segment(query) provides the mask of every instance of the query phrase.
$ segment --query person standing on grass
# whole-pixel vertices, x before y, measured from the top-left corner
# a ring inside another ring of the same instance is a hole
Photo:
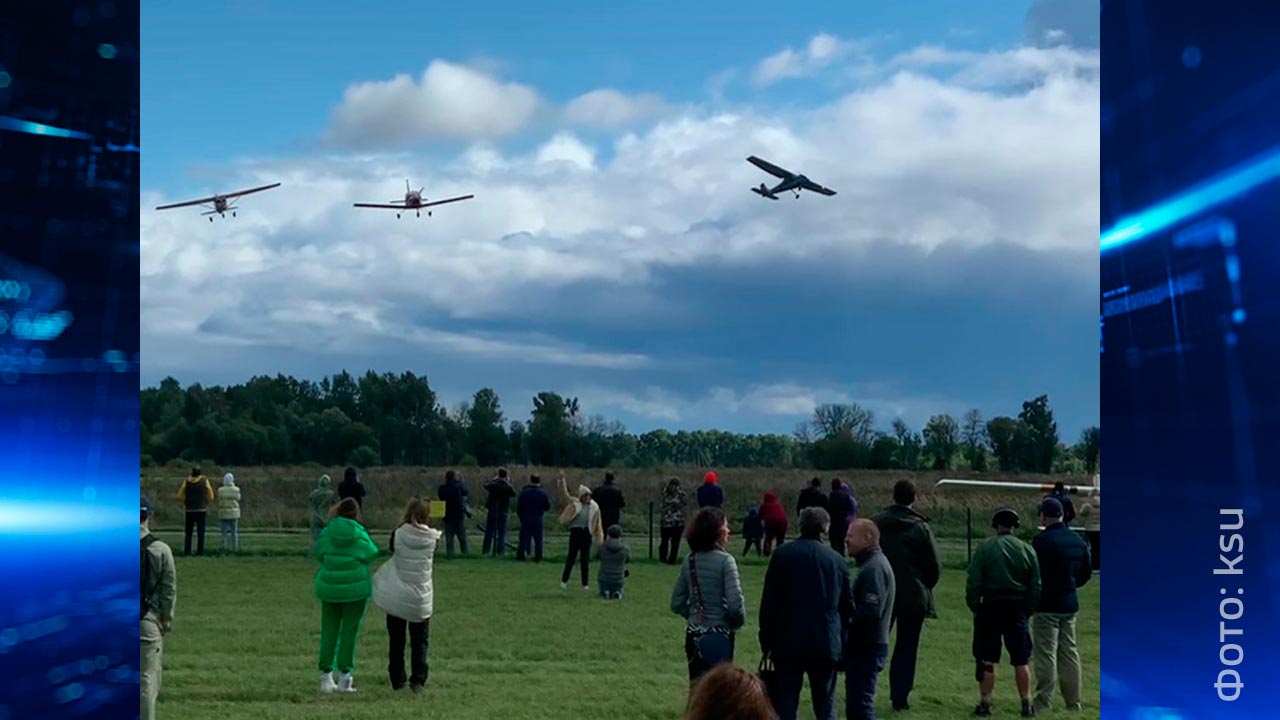
[[[718,476],[714,471],[710,471],[704,475],[704,482],[702,486],[698,488],[697,497],[699,508],[713,507],[722,508],[724,501],[724,494],[722,489],[718,485]]]
[[[1077,711],[1080,707],[1081,669],[1076,637],[1076,623],[1079,607],[1077,588],[1088,583],[1092,575],[1089,549],[1084,540],[1063,522],[1063,508],[1055,498],[1047,498],[1040,506],[1041,523],[1045,529],[1032,540],[1041,572],[1042,590],[1039,603],[1032,619],[1034,664],[1036,681],[1035,708],[1039,713],[1051,709],[1056,678],[1067,710]]]
[[[600,551],[600,563],[598,583],[600,597],[607,600],[622,600],[625,584],[625,580],[629,575],[628,565],[630,556],[629,549],[622,540],[623,532],[620,525],[614,524],[607,531],[607,537]]]
[[[1090,547],[1091,567],[1096,574],[1100,569],[1100,491],[1095,487],[1089,491],[1087,498],[1082,502],[1079,515],[1084,518],[1086,538]]]
[[[756,547],[758,555],[762,555],[761,543],[765,534],[764,522],[757,507],[753,505],[748,509],[748,513],[743,523],[743,535],[745,542],[743,556],[747,557],[752,546]]]
[[[767,557],[771,555],[775,545],[781,547],[785,540],[789,527],[789,518],[774,492],[766,492],[763,497],[763,501],[760,507],[760,512],[764,525],[765,537],[763,551],[763,555]]]
[[[176,568],[171,548],[150,532],[150,523],[154,513],[154,507],[150,499],[144,496],[140,500],[141,573],[140,578],[141,602],[140,637],[140,720],[154,720],[156,700],[161,687],[164,637],[171,633],[176,599]]]
[[[606,528],[621,524],[621,513],[626,505],[623,493],[615,484],[615,473],[606,471],[602,485],[593,491],[593,498],[600,508],[602,525]]]
[[[857,511],[857,505],[848,486],[838,478],[833,478],[831,482],[832,489],[828,498],[827,510],[831,518],[830,543],[833,549],[843,557],[846,550],[845,537],[849,526],[856,517]]]
[[[846,716],[848,720],[875,720],[874,699],[878,678],[887,658],[891,622],[896,593],[896,584],[892,568],[881,550],[879,529],[871,519],[857,519],[850,524],[845,540],[849,554],[854,558],[859,570],[853,582],[854,613],[849,625],[844,654],[846,677]]]
[[[338,495],[339,499],[353,499],[362,512],[363,504],[363,500],[366,496],[366,490],[362,482],[359,480],[357,471],[354,467],[348,466],[344,472],[344,478],[338,487]]]
[[[692,693],[684,720],[777,720],[766,689],[759,677],[731,664],[722,664],[705,674]]]
[[[372,589],[369,566],[380,552],[359,520],[360,508],[355,498],[347,497],[333,508],[331,518],[319,537],[314,552],[320,563],[314,582],[314,594],[321,604],[321,633],[319,655],[322,693],[354,693],[353,673],[358,634]],[[335,668],[341,675],[336,683],[333,675]]]
[[[233,474],[228,472],[224,475],[223,484],[217,491],[217,498],[223,551],[237,552],[239,548],[238,522],[241,515],[240,505],[241,491],[235,484]]]
[[[584,485],[579,486],[577,498],[569,494],[563,471],[561,471],[558,479],[559,489],[567,503],[560,516],[560,521],[569,527],[569,547],[561,580],[561,590],[567,589],[575,561],[580,562],[582,589],[589,592],[589,566],[592,547],[603,545],[603,532],[599,507],[593,499],[590,488]]]
[[[797,517],[806,507],[819,507],[829,511],[828,504],[828,496],[821,489],[822,482],[820,478],[815,477],[811,479],[809,486],[803,489],[800,493],[797,502],[796,511]]]
[[[1064,512],[1063,521],[1069,527],[1076,517],[1076,513],[1074,505],[1065,487],[1065,483],[1061,481],[1055,482],[1052,492],[1046,497],[1056,499],[1062,506]]]
[[[486,505],[487,513],[484,539],[481,553],[489,556],[491,549],[494,556],[505,556],[507,527],[511,499],[515,497],[516,493],[508,478],[508,471],[504,468],[499,468],[495,477],[483,486],[487,493]]]
[[[469,514],[467,507],[469,493],[465,485],[460,482],[454,470],[448,470],[445,475],[445,481],[437,490],[438,499],[445,503],[445,535],[447,552],[450,557],[454,555],[454,542],[456,538],[460,546],[461,552],[464,556],[468,554],[468,547],[466,521]]]
[[[206,525],[209,505],[215,498],[212,486],[202,474],[198,466],[191,470],[190,476],[179,486],[178,501],[184,505],[185,511],[184,546],[183,556],[191,555],[192,537],[193,531],[198,534],[196,554],[200,556],[204,555]]]
[[[1031,699],[1029,664],[1032,650],[1027,620],[1039,603],[1041,592],[1040,570],[1036,554],[1032,547],[1012,534],[1021,523],[1017,513],[1009,508],[1001,508],[993,515],[992,525],[997,535],[982,543],[975,551],[969,567],[966,589],[966,604],[974,614],[973,653],[976,663],[975,677],[979,685],[981,700],[973,715],[980,717],[990,717],[991,700],[995,684],[995,665],[1000,661],[1002,640],[1009,653],[1022,706],[1022,717],[1033,717],[1035,712]]]
[[[428,678],[429,621],[433,613],[433,558],[442,532],[429,527],[429,504],[414,497],[407,505],[401,524],[391,534],[389,546],[392,557],[374,574],[372,597],[375,604],[385,612],[389,642],[388,669],[392,690],[401,690],[407,681],[415,694],[421,692]],[[406,678],[404,656],[407,629],[411,660],[411,674]]]
[[[325,473],[318,479],[316,487],[308,497],[308,503],[311,510],[310,525],[310,543],[309,550],[313,552],[316,543],[323,529],[327,523],[330,511],[337,499],[332,487],[331,477]]]
[[[927,519],[912,508],[917,497],[917,488],[910,479],[897,481],[893,489],[894,504],[873,518],[880,532],[880,546],[894,573],[896,591],[892,621],[898,627],[889,672],[891,705],[894,710],[907,710],[915,679],[918,651],[922,629],[926,618],[937,618],[933,590],[939,581],[941,569],[937,545]]]
[[[527,485],[522,489],[517,501],[517,514],[520,524],[519,543],[516,557],[518,561],[524,561],[530,551],[530,545],[534,546],[534,563],[540,562],[543,555],[543,529],[544,515],[551,510],[551,504],[547,493],[541,486],[541,481],[539,475],[531,474]]]
[[[766,573],[759,612],[759,641],[763,656],[774,664],[776,680],[772,700],[780,720],[796,720],[805,675],[808,679],[816,720],[835,720],[837,674],[842,656],[844,631],[854,610],[847,562],[823,541],[823,535],[829,531],[830,517],[821,507],[809,507],[800,513],[800,538],[779,548],[772,556]]]
[[[735,634],[745,623],[745,603],[736,560],[725,550],[730,532],[726,517],[719,507],[709,507],[701,509],[690,524],[686,537],[690,550],[683,563],[671,597],[671,610],[686,619],[685,648],[691,685],[719,663],[733,663]]]
[[[664,564],[674,564],[678,561],[680,541],[685,529],[686,519],[685,515],[686,493],[681,487],[679,478],[671,477],[663,489],[661,501],[661,523],[660,527],[661,539],[659,558]]]

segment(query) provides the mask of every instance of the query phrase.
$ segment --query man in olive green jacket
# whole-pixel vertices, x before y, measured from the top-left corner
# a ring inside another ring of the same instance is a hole
[[[1011,534],[1020,523],[1017,513],[1010,508],[1000,508],[993,516],[992,525],[997,534],[979,546],[970,562],[966,592],[966,603],[974,615],[973,653],[976,663],[975,679],[979,684],[981,700],[974,713],[978,718],[991,716],[991,699],[995,683],[995,665],[1000,661],[1002,640],[1008,650],[1022,704],[1022,717],[1035,715],[1031,701],[1029,664],[1032,648],[1028,619],[1037,606],[1041,592],[1041,580],[1038,559],[1032,546]]]
[[[169,546],[150,533],[149,524],[154,511],[151,501],[144,497],[140,504],[141,572],[140,669],[140,720],[152,720],[155,716],[155,706],[161,684],[163,651],[163,638],[171,631],[176,597],[176,570],[172,551]]]

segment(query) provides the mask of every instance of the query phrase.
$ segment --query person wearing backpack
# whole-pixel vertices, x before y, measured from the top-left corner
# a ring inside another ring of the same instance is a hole
[[[239,552],[238,522],[241,514],[240,508],[241,492],[234,482],[234,477],[232,473],[225,473],[222,485],[217,492],[217,503],[218,507],[223,551]]]
[[[154,720],[156,702],[161,684],[164,637],[171,631],[176,597],[176,568],[171,548],[151,533],[149,527],[155,509],[152,503],[145,495],[140,501],[140,589],[141,593],[140,628],[140,720]]]

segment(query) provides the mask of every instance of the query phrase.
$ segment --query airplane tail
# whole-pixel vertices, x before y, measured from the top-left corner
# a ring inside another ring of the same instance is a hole
[[[778,199],[776,195],[772,194],[764,183],[761,183],[759,187],[755,187],[751,188],[751,191],[763,197],[776,200]]]

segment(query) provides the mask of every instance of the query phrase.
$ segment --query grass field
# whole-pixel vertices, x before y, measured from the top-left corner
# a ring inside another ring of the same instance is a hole
[[[529,720],[549,718],[679,719],[687,687],[682,620],[667,609],[677,569],[645,561],[634,563],[625,601],[608,604],[572,585],[568,592],[559,590],[560,556],[537,565],[490,559],[438,559],[435,571],[435,613],[431,625],[429,689],[421,697],[391,691],[386,674],[386,631],[382,612],[371,606],[361,632],[355,676],[357,695],[320,696],[316,663],[320,613],[311,591],[315,565],[301,554],[298,536],[246,536],[241,537],[246,556],[178,558],[179,592],[175,629],[167,641],[164,682],[158,712],[161,717],[200,720],[251,718],[270,720],[431,718]],[[963,544],[947,550],[946,566],[937,594],[940,618],[926,625],[912,710],[903,717],[924,720],[966,717],[976,702],[970,645],[970,615],[964,605]],[[1081,590],[1080,645],[1087,689],[1084,713],[1052,712],[1039,717],[1099,718],[1099,582]],[[739,636],[736,664],[754,669],[759,659],[755,620],[766,561],[752,558],[740,561],[748,606],[748,625]],[[999,668],[995,717],[1018,717],[1018,707],[1009,667]],[[889,717],[887,677],[882,674],[877,711]],[[181,540],[172,533],[160,535],[180,552]],[[806,698],[800,717],[813,717]],[[210,531],[208,548],[216,547],[216,534]],[[386,546],[382,532],[374,540]],[[632,549],[643,558],[646,548]]]

